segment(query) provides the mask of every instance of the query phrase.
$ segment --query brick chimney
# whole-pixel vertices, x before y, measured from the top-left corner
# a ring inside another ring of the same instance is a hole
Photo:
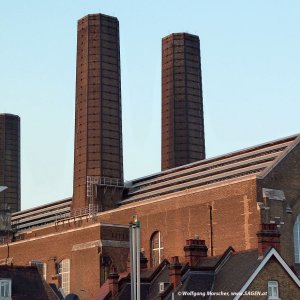
[[[186,246],[184,247],[185,255],[185,259],[186,263],[188,263],[190,267],[193,267],[197,265],[202,257],[207,257],[207,253],[208,249],[206,245],[205,244],[205,240],[195,239],[189,239],[187,240],[186,241]]]
[[[162,145],[161,155],[162,161],[162,170],[165,170],[201,160],[205,159],[205,148],[204,125],[202,83],[200,45],[200,40],[198,36],[186,33],[174,33],[167,36],[162,39],[162,135],[161,139]]]
[[[261,224],[261,230],[257,232],[258,242],[258,246],[259,256],[264,256],[264,255],[266,251],[267,250],[272,247],[276,249],[279,253],[280,251],[280,233],[278,229],[276,224]]]
[[[142,253],[141,251],[140,256],[140,269],[147,269],[147,266],[148,260],[143,251]]]
[[[117,270],[117,268],[113,265],[110,270],[110,272],[108,277],[109,289],[112,295],[112,297],[115,297],[118,293],[118,282],[119,276]]]
[[[143,251],[141,252],[140,253],[140,269],[147,269],[147,266],[148,260]],[[130,272],[130,252],[128,253],[127,262],[127,272]]]
[[[173,256],[175,257],[171,257],[171,262],[169,266],[169,277],[170,281],[173,285],[174,288],[176,288],[179,284],[181,281],[181,274],[182,264],[180,264],[178,257],[179,256]]]
[[[89,14],[78,21],[77,40],[76,92],[75,120],[74,167],[72,209],[80,209],[88,207],[90,203],[98,204],[101,210],[107,210],[116,207],[116,203],[121,197],[123,181],[122,120],[121,105],[121,87],[119,23],[117,18],[101,14]],[[95,190],[98,183],[97,198]]]

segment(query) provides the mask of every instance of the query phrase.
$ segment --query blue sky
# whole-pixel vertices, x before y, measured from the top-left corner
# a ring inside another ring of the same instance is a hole
[[[178,1],[174,0],[156,1],[91,1],[68,0],[62,1],[28,1],[3,1],[0,5],[0,112],[14,113],[21,116],[22,209],[28,208],[72,196],[74,125],[76,42],[77,20],[89,13],[101,13],[116,16],[120,24],[124,158],[125,179],[129,180],[160,171],[161,91],[161,37],[174,32],[188,32],[200,36],[201,48],[207,158],[300,132],[300,54],[300,1],[258,1],[218,1],[200,0]]]

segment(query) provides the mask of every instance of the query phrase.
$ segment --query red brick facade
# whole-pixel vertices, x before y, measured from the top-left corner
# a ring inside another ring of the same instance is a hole
[[[128,227],[99,225],[99,220],[87,219],[83,220],[70,221],[56,226],[49,226],[43,229],[34,229],[26,235],[23,236],[23,240],[15,241],[8,246],[4,245],[0,246],[0,257],[3,258],[9,256],[14,265],[27,266],[33,260],[37,260],[47,264],[47,282],[56,284],[60,281],[57,277],[58,271],[58,264],[64,259],[70,259],[70,290],[74,293],[80,296],[80,299],[90,299],[100,286],[101,282],[101,266],[103,257],[110,256],[111,262],[116,265],[119,271],[126,271],[126,262],[128,255]]]

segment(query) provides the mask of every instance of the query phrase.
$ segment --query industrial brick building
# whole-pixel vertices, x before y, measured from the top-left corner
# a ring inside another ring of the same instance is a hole
[[[163,39],[162,74],[162,172],[124,183],[123,172],[119,28],[118,19],[98,14],[86,16],[78,22],[74,172],[74,184],[73,197],[12,214],[13,233],[9,243],[0,245],[0,256],[3,264],[9,261],[15,265],[25,266],[38,261],[43,267],[45,280],[59,288],[66,294],[74,293],[82,299],[92,299],[106,280],[113,264],[119,272],[126,272],[129,247],[128,225],[134,215],[141,221],[141,242],[144,254],[149,261],[149,267],[155,268],[165,260],[176,256],[182,262],[185,254],[182,246],[186,240],[199,236],[206,241],[209,256],[222,255],[230,245],[236,251],[251,251],[258,248],[258,233],[261,229],[261,224],[273,224],[279,231],[280,253],[287,263],[296,267],[300,259],[300,135],[295,135],[209,159],[205,159],[205,148],[200,50],[199,37],[185,33],[173,34]]]

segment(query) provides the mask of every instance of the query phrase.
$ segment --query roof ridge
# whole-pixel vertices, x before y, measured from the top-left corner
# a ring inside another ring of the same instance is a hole
[[[138,183],[139,181],[143,181],[149,179],[151,179],[151,177],[156,177],[162,175],[166,175],[169,173],[171,173],[189,168],[195,166],[210,162],[215,161],[222,159],[231,157],[240,154],[252,151],[256,149],[261,149],[269,145],[279,144],[285,142],[291,141],[296,139],[300,137],[300,133],[296,134],[282,138],[259,144],[241,149],[237,150],[227,153],[211,157],[204,160],[202,160],[191,163],[185,165],[162,171],[152,174],[135,179],[127,181],[129,183]]]
[[[299,144],[300,140],[300,134],[298,134],[297,136],[296,134],[294,141],[289,145],[286,148],[273,162],[273,163],[264,170],[261,173],[261,174],[257,176],[261,179],[265,178],[286,156],[290,152]]]

